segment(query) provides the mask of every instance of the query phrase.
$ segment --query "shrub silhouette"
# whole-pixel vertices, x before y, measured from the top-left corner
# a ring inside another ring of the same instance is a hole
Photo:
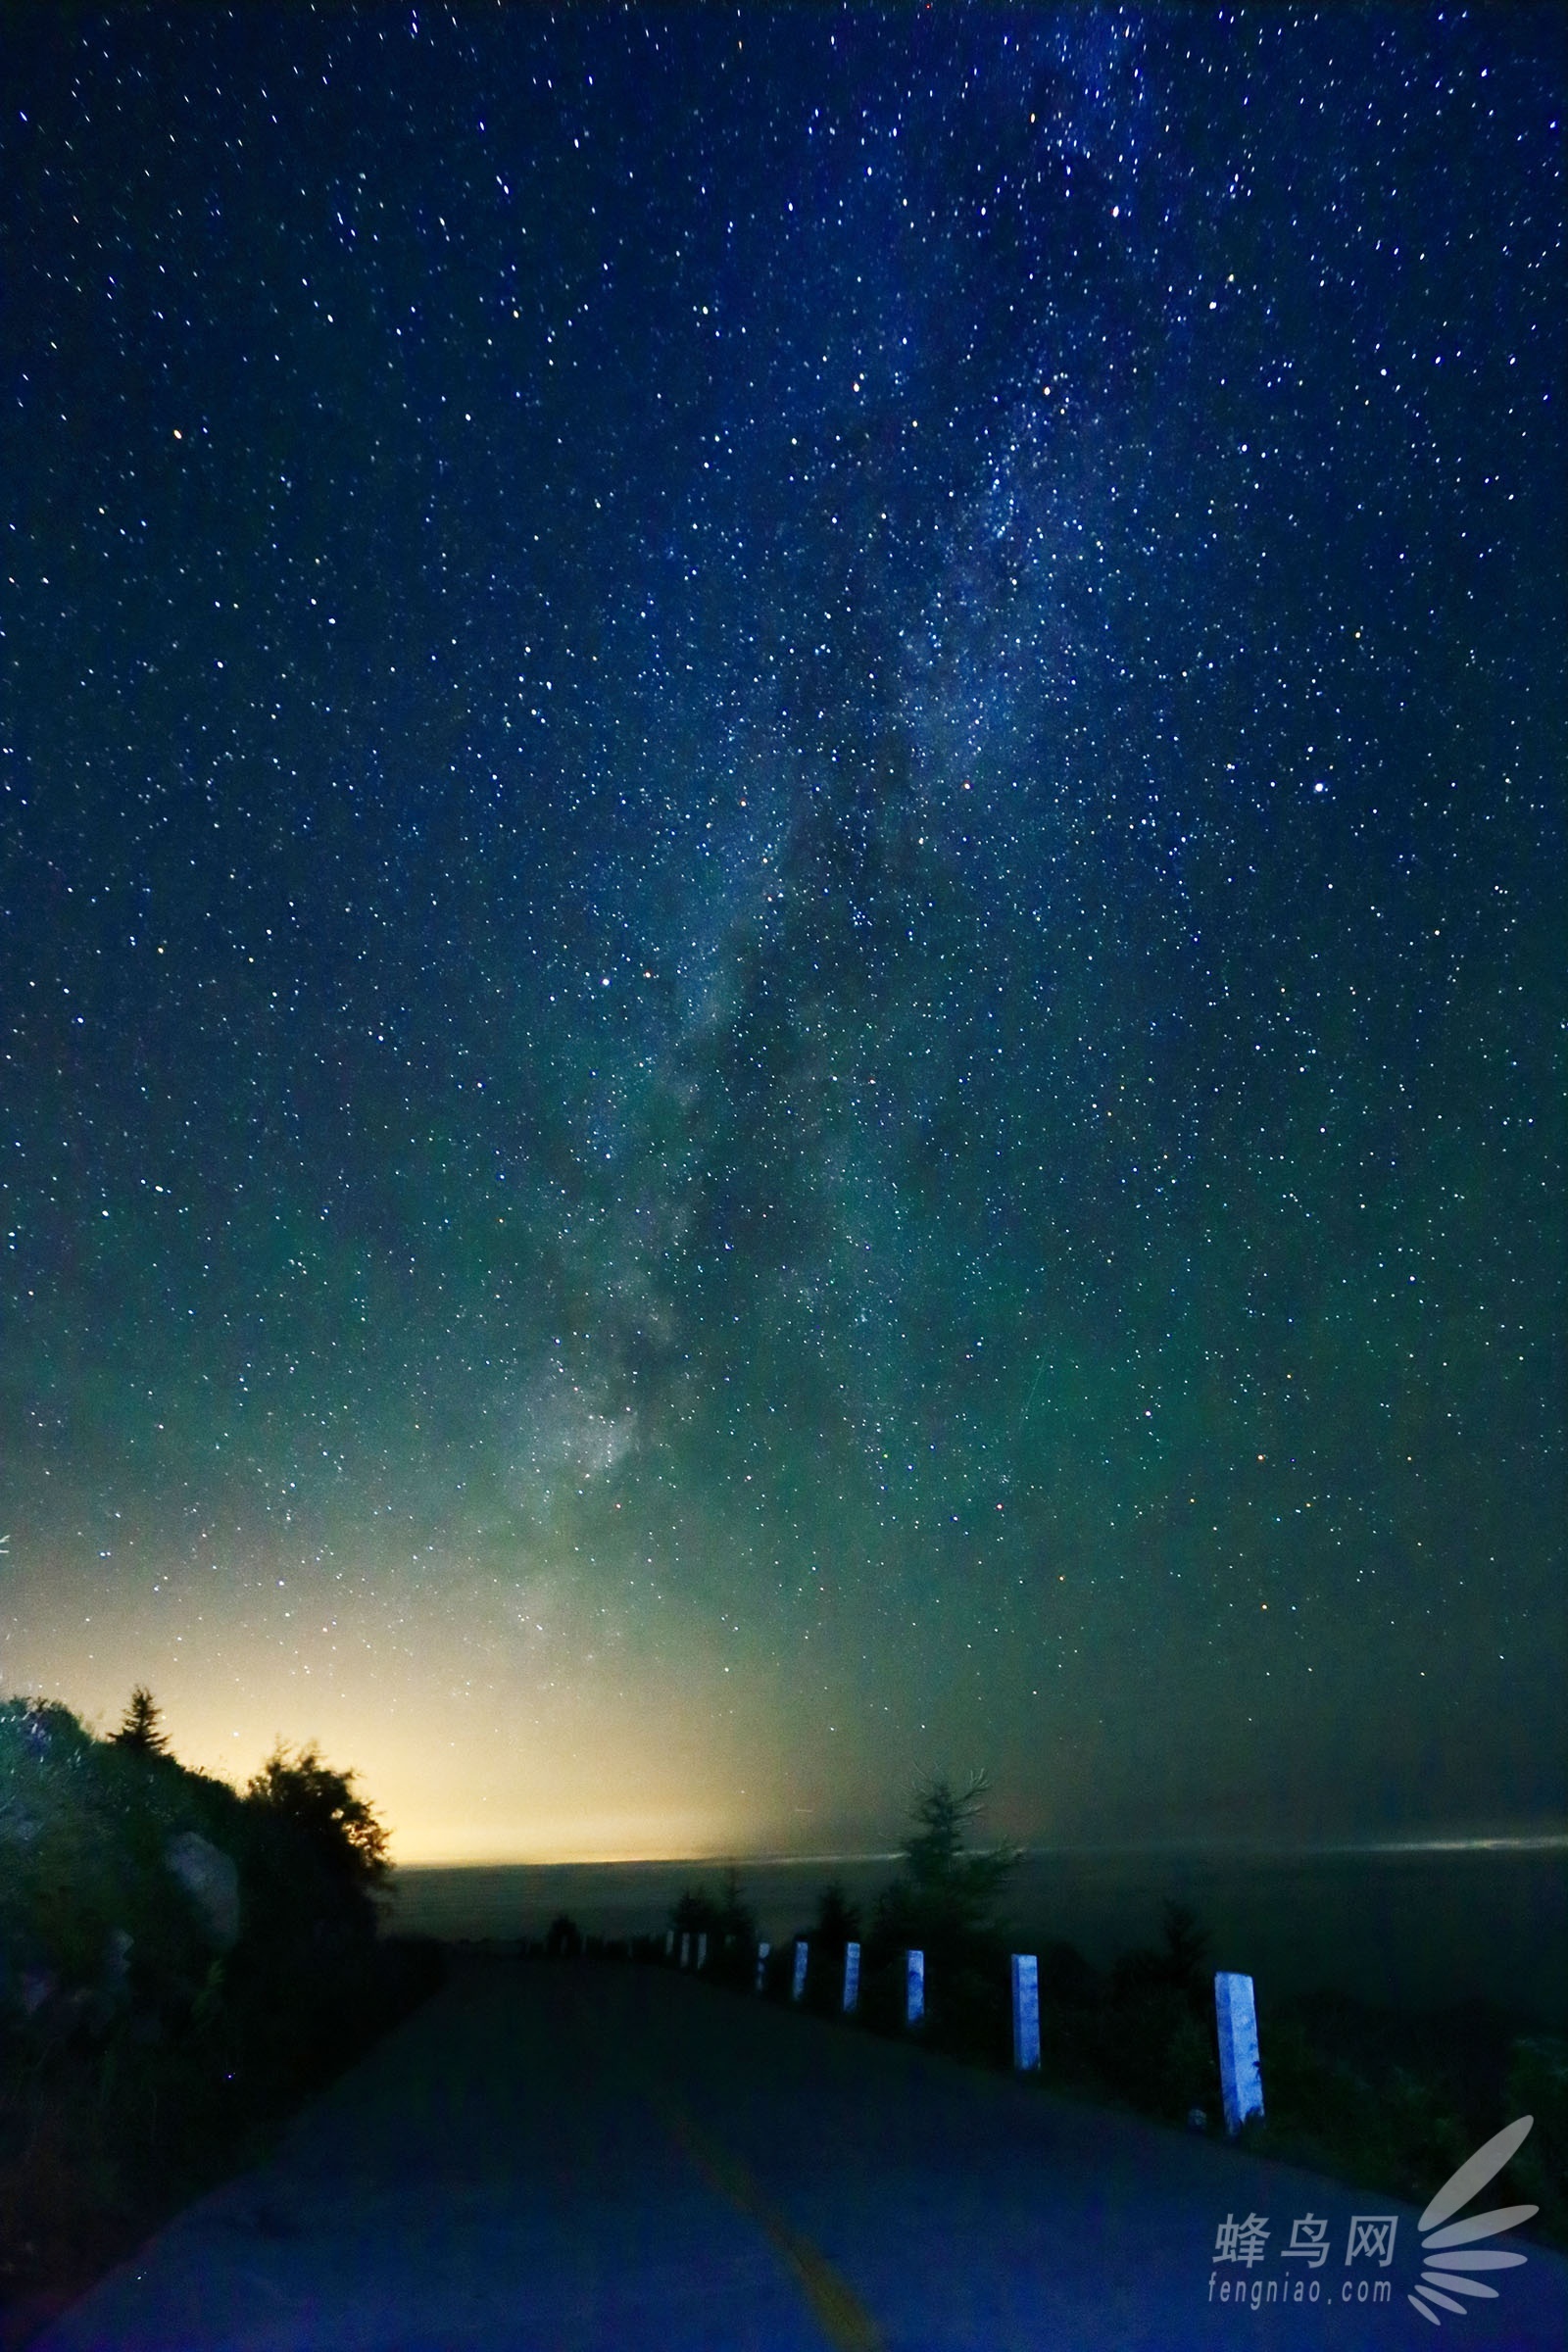
[[[1557,2245],[1568,2241],[1568,2039],[1546,2035],[1517,2038],[1511,2047],[1505,2090],[1509,2116],[1530,2112],[1535,2118],[1534,2129],[1515,2161],[1514,2172],[1528,2197],[1540,2205],[1543,2231],[1549,2231]]]
[[[1039,1955],[1040,1988],[1042,2004],[1073,2010],[1092,2009],[1100,2000],[1102,1993],[1101,1980],[1098,1973],[1072,1943],[1057,1940],[1045,1943]]]
[[[582,1955],[584,1947],[582,1932],[570,1915],[563,1911],[553,1919],[546,1933],[545,1943],[546,1956],[550,1958],[576,1958]]]
[[[670,1922],[678,1936],[689,1933],[694,1938],[700,1933],[707,1933],[710,1936],[717,1931],[722,1907],[705,1886],[685,1888],[671,1909]]]
[[[738,1870],[732,1865],[727,1867],[716,1897],[703,1885],[685,1888],[668,1915],[676,1933],[708,1934],[710,1949],[756,1948],[757,1925],[754,1909],[746,1901]]]

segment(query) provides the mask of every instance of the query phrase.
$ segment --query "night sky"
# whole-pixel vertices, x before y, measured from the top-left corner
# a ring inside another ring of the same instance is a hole
[[[1565,765],[1563,18],[1555,11],[13,11],[0,34],[0,1689],[57,1696],[105,1729],[148,1683],[182,1758],[243,1779],[280,1733],[360,1770],[404,1860],[859,1849],[890,1837],[917,1773],[990,1766],[997,1826],[1027,1840],[1377,1837],[1544,1824],[1563,1809]]]

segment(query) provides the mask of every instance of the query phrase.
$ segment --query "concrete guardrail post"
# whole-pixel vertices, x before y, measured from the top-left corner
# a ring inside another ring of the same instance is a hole
[[[924,1950],[911,1949],[906,1952],[906,2025],[911,2028],[923,2022],[925,2010]]]
[[[696,1963],[697,1969],[701,1971],[706,1968],[709,1937],[706,1931],[698,1934],[697,1942],[697,1956]]]
[[[1017,2071],[1037,2071],[1041,2065],[1038,1955],[1014,1953],[1011,1959],[1014,2065]]]
[[[680,1940],[680,1955],[679,1964],[682,1970],[688,1969],[690,1957],[691,1936],[689,1932],[683,1932]]]
[[[794,1948],[794,1967],[792,1988],[792,1999],[799,2003],[804,1996],[806,1984],[808,1959],[808,1941],[804,1938],[797,1938]]]
[[[1221,2082],[1226,2129],[1233,2136],[1250,2116],[1263,2117],[1263,2104],[1253,1982],[1250,1975],[1218,1972],[1214,1981]]]
[[[757,1949],[756,1976],[756,1990],[760,1995],[764,1987],[767,1962],[770,1954],[771,1946],[767,1940],[759,1941]]]
[[[846,1945],[842,1998],[843,2014],[854,2014],[858,2007],[860,1965],[860,1944],[857,1941],[851,1941]]]
[[[664,1940],[664,1952],[667,1960],[673,1955],[675,1936],[674,1932],[671,1928],[665,1932]]]

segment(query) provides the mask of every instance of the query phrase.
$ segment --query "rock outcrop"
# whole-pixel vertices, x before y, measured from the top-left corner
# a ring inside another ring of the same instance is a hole
[[[220,1949],[229,1949],[237,1939],[240,1928],[239,1876],[233,1859],[193,1830],[172,1838],[165,1850],[166,1865],[187,1891],[213,1942]]]

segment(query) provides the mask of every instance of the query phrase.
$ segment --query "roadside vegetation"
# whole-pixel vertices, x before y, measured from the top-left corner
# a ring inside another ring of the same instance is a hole
[[[1267,2120],[1245,2126],[1240,2144],[1422,2205],[1476,2147],[1520,2114],[1534,2115],[1534,2131],[1501,2179],[1498,2192],[1541,2207],[1529,2235],[1568,2248],[1568,2039],[1528,2033],[1503,2010],[1476,2003],[1438,2013],[1406,2014],[1325,1992],[1272,2004],[1259,1986],[1259,2040]],[[900,1870],[862,1921],[838,1885],[823,1888],[816,1915],[771,1951],[762,1967],[765,1996],[791,2002],[795,1936],[810,1941],[805,2006],[824,2016],[841,2014],[844,1949],[852,1939],[862,1944],[858,2028],[905,2034],[905,1951],[925,1952],[924,2044],[971,2064],[1012,2066],[1009,1954],[1021,1946],[1004,1911],[1016,1854],[972,1844],[988,1792],[983,1775],[961,1789],[939,1778],[915,1792]],[[1119,2104],[1176,2128],[1223,2133],[1209,1937],[1187,1906],[1166,1903],[1158,1941],[1097,1970],[1067,1941],[1039,1944],[1042,2084],[1091,2102]],[[757,1928],[733,1871],[718,1898],[692,1887],[670,1915],[673,1927],[709,1932],[709,1976],[748,1990],[756,1984]],[[662,1939],[649,1939],[647,1956],[663,1957]]]
[[[242,1792],[172,1758],[151,1694],[137,1690],[116,1734],[99,1739],[62,1704],[17,1698],[0,1702],[0,2346],[16,2345],[180,2206],[263,2154],[290,2114],[434,1988],[443,1967],[438,1944],[379,1935],[388,1869],[385,1833],[353,1782],[313,1749],[275,1751]]]

